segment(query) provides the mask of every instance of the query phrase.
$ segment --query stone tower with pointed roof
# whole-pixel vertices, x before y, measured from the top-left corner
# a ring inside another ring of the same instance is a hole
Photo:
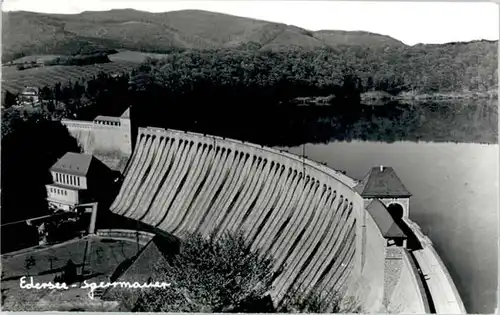
[[[387,167],[382,166],[378,167],[373,167],[360,183],[354,188],[365,200],[365,209],[373,199],[378,199],[391,211],[392,209],[391,215],[398,217],[409,218],[409,200],[412,195],[406,188],[392,167]],[[402,213],[394,213],[394,209],[401,207]]]
[[[409,236],[403,230],[407,224],[403,220],[409,218],[409,199],[411,195],[397,175],[392,167],[373,167],[370,171],[354,189],[364,198],[364,207],[378,227],[383,237],[386,240],[385,249],[383,296],[383,306],[379,311],[380,313],[389,311],[391,298],[397,288],[397,283],[403,269],[403,262],[404,248],[407,248],[407,241]],[[363,234],[363,247],[366,247],[366,236]]]

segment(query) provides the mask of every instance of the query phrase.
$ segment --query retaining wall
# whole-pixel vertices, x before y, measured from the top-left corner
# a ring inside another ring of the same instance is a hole
[[[120,239],[118,240],[138,241],[140,245],[144,245],[148,243],[154,236],[154,234],[149,232],[129,230],[119,229],[101,229],[96,232],[97,236],[105,238]]]
[[[83,153],[94,155],[109,167],[114,170],[123,171],[128,160],[132,152],[132,145],[130,121],[129,119],[120,118],[120,125],[107,125],[94,122],[85,121],[69,120],[64,119],[60,122],[67,127],[70,134],[78,141]]]

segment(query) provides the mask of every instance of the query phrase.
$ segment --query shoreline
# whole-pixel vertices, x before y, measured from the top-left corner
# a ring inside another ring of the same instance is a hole
[[[494,89],[489,91],[479,92],[455,92],[433,93],[426,93],[402,92],[396,96],[384,91],[370,91],[359,94],[359,99],[362,104],[369,105],[384,105],[391,102],[409,102],[432,101],[470,100],[498,100],[498,92]],[[332,95],[326,96],[316,96],[298,97],[292,100],[291,103],[300,106],[328,106],[332,105],[332,102],[337,102],[341,100]]]
[[[468,91],[466,92],[455,92],[433,93],[421,93],[423,94],[408,92],[403,92],[397,95],[392,95],[386,92],[380,91],[373,91],[362,93],[360,97],[362,101],[409,101],[407,100],[415,101],[436,100],[434,101],[445,100],[456,100],[489,99],[491,100],[498,99],[498,92],[495,90],[489,90],[491,91],[477,92]]]

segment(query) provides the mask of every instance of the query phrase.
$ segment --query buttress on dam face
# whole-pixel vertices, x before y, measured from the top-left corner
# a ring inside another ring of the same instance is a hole
[[[110,209],[115,214],[147,224],[180,238],[188,232],[199,232],[206,236],[212,233],[220,234],[229,231],[242,231],[254,249],[259,248],[273,257],[275,270],[284,270],[274,281],[271,296],[274,303],[280,303],[288,291],[300,289],[304,292],[339,292],[356,300],[366,312],[429,313],[457,314],[466,312],[453,281],[431,242],[409,218],[409,200],[410,196],[391,167],[378,166],[373,168],[361,182],[321,164],[283,151],[231,139],[188,132],[148,127],[138,129],[133,150],[129,114],[116,119],[109,132],[99,123],[100,136],[82,135],[82,123],[64,122],[71,134],[81,142],[99,140],[103,146],[114,141],[113,149],[126,163],[120,162],[118,167],[124,174],[124,181]],[[390,207],[400,209],[399,217],[390,214]],[[111,132],[107,140],[102,137]]]

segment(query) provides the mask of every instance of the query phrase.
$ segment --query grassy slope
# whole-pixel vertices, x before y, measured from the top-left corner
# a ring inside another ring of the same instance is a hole
[[[252,42],[267,50],[293,46],[308,48],[331,46],[339,44],[364,45],[402,45],[402,43],[390,37],[362,32],[349,32],[329,31],[311,32],[294,26],[198,10],[187,10],[162,13],[151,13],[132,10],[113,10],[104,12],[85,12],[74,15],[40,14],[28,12],[2,12],[4,30],[3,35],[3,53],[6,59],[22,52],[26,55],[37,54],[64,54],[73,53],[78,46],[88,45],[97,47],[120,48],[135,50],[157,50],[168,49],[172,47],[204,49],[227,47],[235,47]]]
[[[26,86],[35,86],[42,87],[46,85],[51,86],[59,82],[66,85],[69,81],[74,82],[78,80],[85,80],[93,77],[102,71],[109,73],[118,73],[130,71],[136,67],[138,61],[130,61],[131,57],[128,58],[122,57],[122,59],[118,58],[114,62],[93,65],[75,66],[63,66],[59,65],[55,66],[40,67],[18,71],[15,67],[2,67],[2,76],[3,82],[2,87],[12,93],[18,93]]]
[[[317,39],[322,41],[330,45],[349,45],[352,43],[362,43],[365,45],[372,45],[379,46],[383,45],[392,46],[405,46],[402,42],[387,36],[382,35],[373,33],[357,31],[344,31],[324,30],[313,32],[313,36]]]

